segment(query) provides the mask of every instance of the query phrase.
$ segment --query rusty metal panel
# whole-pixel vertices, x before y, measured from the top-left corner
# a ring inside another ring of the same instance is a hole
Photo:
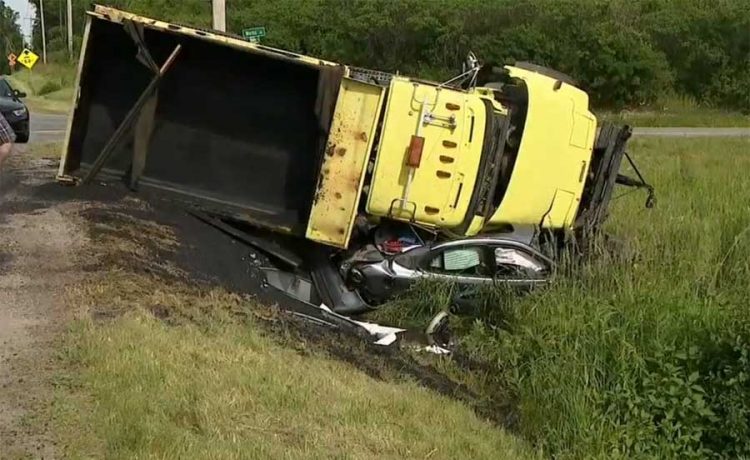
[[[366,169],[371,152],[373,140],[380,115],[384,97],[385,88],[345,78],[342,82],[336,104],[333,120],[317,185],[316,194],[311,211],[306,234],[307,238],[324,244],[343,248],[347,246],[355,220]]]

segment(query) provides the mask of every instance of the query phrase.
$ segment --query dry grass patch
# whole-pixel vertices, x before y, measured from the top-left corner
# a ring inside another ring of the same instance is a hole
[[[120,315],[104,322],[83,319],[72,329],[64,357],[74,377],[58,401],[57,419],[76,422],[62,432],[71,457],[145,458],[530,458],[530,448],[494,425],[478,418],[470,408],[409,381],[391,383],[375,380],[348,365],[319,353],[299,353],[262,333],[246,299],[218,290],[163,283],[156,278],[117,272],[71,291],[70,302],[95,310],[103,305]]]

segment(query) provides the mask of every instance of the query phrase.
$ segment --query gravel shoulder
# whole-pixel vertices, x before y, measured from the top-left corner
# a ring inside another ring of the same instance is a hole
[[[27,159],[15,158],[9,166],[10,170],[30,166],[23,175],[7,171],[3,173],[0,202],[0,390],[0,450],[10,457],[54,458],[56,453],[54,437],[45,426],[28,423],[38,412],[49,405],[52,392],[51,376],[55,366],[55,349],[56,341],[71,313],[64,308],[63,299],[66,288],[82,278],[81,261],[77,259],[80,248],[86,245],[87,239],[75,209],[81,205],[74,203],[60,203],[47,207],[36,207],[42,203],[32,203],[26,200],[25,190],[44,180],[41,173],[49,168],[46,160],[34,160],[34,164],[26,164]]]

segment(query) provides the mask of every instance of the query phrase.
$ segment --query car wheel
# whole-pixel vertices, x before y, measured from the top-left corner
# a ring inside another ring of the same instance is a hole
[[[16,133],[16,143],[28,143],[30,135],[31,134],[27,130],[27,132]]]

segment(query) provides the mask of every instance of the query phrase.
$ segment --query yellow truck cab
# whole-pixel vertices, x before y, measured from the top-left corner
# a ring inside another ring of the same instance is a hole
[[[376,104],[364,105],[364,96],[348,104],[342,103],[336,108],[359,113],[359,119],[379,124],[371,174],[363,183],[366,196],[365,214],[371,218],[384,218],[407,222],[453,236],[471,236],[517,225],[534,225],[546,228],[569,229],[573,226],[583,191],[596,133],[596,119],[589,110],[587,94],[567,83],[531,70],[507,65],[508,83],[466,90],[395,76],[384,91],[385,107],[379,122]],[[342,247],[346,244],[332,227],[328,233],[320,229],[336,220],[335,214],[349,212],[320,201],[314,203],[308,238]],[[323,196],[346,196],[346,190],[326,193],[331,183],[324,177],[317,186]],[[344,176],[355,173],[361,165],[353,163]],[[341,151],[337,142],[328,146],[331,152]],[[353,110],[350,105],[361,104],[362,111]],[[330,163],[348,161],[334,157]],[[360,82],[358,91],[367,95]],[[348,95],[339,102],[354,99]]]

